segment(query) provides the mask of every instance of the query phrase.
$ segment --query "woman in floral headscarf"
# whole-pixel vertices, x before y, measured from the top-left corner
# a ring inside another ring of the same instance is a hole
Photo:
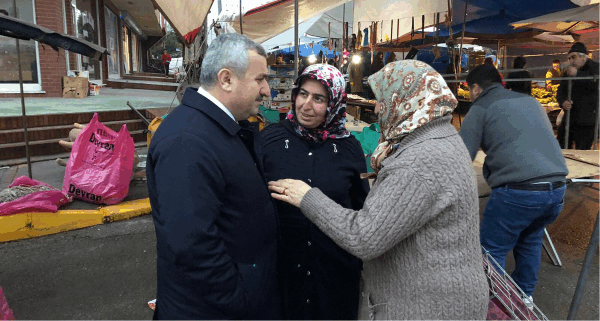
[[[369,189],[368,183],[360,178],[360,174],[366,171],[365,157],[359,142],[345,128],[345,113],[346,105],[345,82],[342,74],[334,67],[323,63],[308,66],[296,81],[292,94],[292,108],[283,122],[268,126],[261,132],[263,160],[267,180],[290,178],[301,180],[310,186],[317,187],[327,196],[346,207],[356,209],[361,209]],[[303,215],[299,209],[284,202],[276,201],[281,232],[279,262],[279,273],[282,279],[285,317],[293,320],[316,319],[326,320],[345,319],[357,319],[361,261],[338,246]]]
[[[481,264],[477,187],[470,157],[464,144],[451,123],[451,113],[457,102],[442,77],[428,65],[418,61],[408,60],[390,63],[368,80],[378,100],[379,122],[382,132],[379,145],[370,160],[376,179],[362,209],[348,209],[327,197],[319,188],[312,188],[299,181],[288,179],[268,183],[273,197],[299,207],[305,216],[343,248],[364,261],[364,289],[361,295],[359,319],[485,319],[488,305],[488,286]]]

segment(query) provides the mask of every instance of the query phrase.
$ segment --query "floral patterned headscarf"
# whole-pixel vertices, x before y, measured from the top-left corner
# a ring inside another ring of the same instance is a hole
[[[378,120],[381,130],[381,135],[378,146],[371,157],[371,166],[375,172],[375,176],[381,168],[381,162],[398,148],[399,142],[416,129],[434,120],[451,113],[458,103],[453,94],[440,74],[427,64],[414,60],[405,60],[390,63],[378,72],[369,77],[368,81],[380,105]]]
[[[292,91],[292,107],[286,118],[298,134],[307,139],[317,142],[324,141],[328,139],[336,139],[349,137],[350,133],[345,129],[346,115],[346,104],[345,81],[340,71],[336,68],[330,65],[324,64],[315,64],[306,68],[302,74],[298,78]],[[323,124],[316,128],[312,129],[303,127],[297,119],[295,101],[300,87],[303,81],[308,78],[318,80],[326,89],[329,94],[328,104],[325,117]]]

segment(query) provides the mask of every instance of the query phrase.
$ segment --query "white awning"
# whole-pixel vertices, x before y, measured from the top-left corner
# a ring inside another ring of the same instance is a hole
[[[261,43],[294,27],[294,0],[277,0],[260,7],[251,10],[245,13],[243,17],[243,34],[260,43]],[[336,7],[345,2],[344,0],[299,0],[299,23],[304,22]],[[240,33],[239,15],[227,19],[236,31]],[[352,2],[348,2],[350,6]]]
[[[213,0],[153,0],[159,8],[159,10],[167,19],[173,28],[189,43],[200,30],[212,5]]]
[[[557,12],[525,20],[515,22],[510,25],[516,28],[532,28],[544,30],[552,32],[559,32],[568,31],[572,32],[597,27],[599,19],[599,5],[597,3],[589,5]]]

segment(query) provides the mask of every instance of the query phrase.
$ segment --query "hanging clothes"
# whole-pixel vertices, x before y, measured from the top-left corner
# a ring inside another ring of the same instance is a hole
[[[368,47],[369,45],[369,28],[365,28],[363,29],[364,37],[364,41],[362,45],[364,47]]]

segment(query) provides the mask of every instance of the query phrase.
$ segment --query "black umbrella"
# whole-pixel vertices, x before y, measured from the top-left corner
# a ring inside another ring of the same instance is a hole
[[[0,35],[25,40],[34,40],[50,46],[54,49],[62,48],[69,51],[97,59],[102,59],[104,53],[107,53],[107,49],[87,41],[68,35],[62,34],[40,26],[9,16],[0,14]]]
[[[19,39],[26,40],[34,40],[50,46],[54,49],[62,48],[66,50],[93,58],[102,59],[104,53],[107,53],[107,49],[84,40],[79,39],[75,37],[55,32],[49,29],[0,13],[0,35],[16,38],[16,44],[19,68],[19,76],[22,110],[24,134],[29,177],[32,178],[31,164],[27,131],[27,121],[23,89],[21,59],[19,43]]]

